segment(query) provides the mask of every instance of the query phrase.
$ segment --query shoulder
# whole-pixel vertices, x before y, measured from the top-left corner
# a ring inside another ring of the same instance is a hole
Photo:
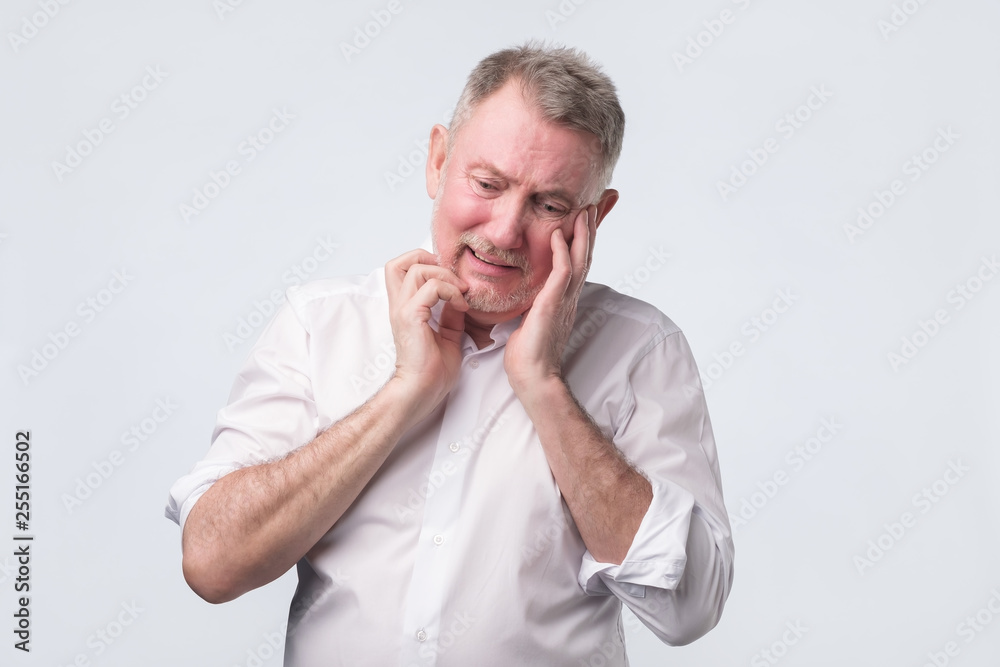
[[[317,302],[334,301],[355,298],[384,298],[385,292],[384,269],[380,267],[368,274],[348,276],[315,280],[296,286],[290,287],[286,292],[286,297],[293,308],[302,309],[312,307]]]
[[[653,305],[596,283],[587,283],[581,293],[575,323],[564,352],[563,365],[567,380],[574,394],[597,423],[615,433],[636,405],[636,392],[657,397],[669,396],[673,386],[697,383],[694,361],[682,331],[669,317]]]
[[[655,335],[666,336],[681,332],[680,328],[665,314],[653,305],[639,299],[622,294],[607,286],[597,283],[587,282],[584,287],[579,301],[576,328],[580,328],[588,320],[605,319],[615,322],[616,328],[623,328],[633,331],[645,331]]]
[[[383,268],[379,267],[368,274],[348,276],[316,280],[288,288],[286,298],[288,305],[302,323],[308,328],[310,323],[334,319],[350,311],[369,311],[380,312],[385,310],[387,302]]]
[[[666,315],[653,305],[618,292],[606,286],[595,283],[585,283],[578,305],[576,319],[565,349],[564,366],[577,372],[621,377],[655,349],[667,348],[684,353],[686,342],[680,328]]]

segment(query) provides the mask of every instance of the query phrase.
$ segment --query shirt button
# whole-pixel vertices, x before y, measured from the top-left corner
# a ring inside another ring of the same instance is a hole
[[[454,442],[450,443],[449,448],[452,452],[456,452],[459,450],[460,446],[458,442]]]
[[[424,630],[420,629],[422,630],[417,631],[416,636],[417,641],[422,642],[424,642],[427,638],[427,634]]]
[[[438,534],[433,537],[433,543],[438,546],[442,545],[444,541],[444,539],[443,535]]]
[[[475,369],[479,367],[479,361],[475,359],[471,359],[473,360],[470,360],[469,365],[471,368]]]

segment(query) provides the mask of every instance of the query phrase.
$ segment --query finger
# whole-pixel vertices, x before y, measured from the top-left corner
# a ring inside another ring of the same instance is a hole
[[[580,287],[586,275],[589,264],[588,260],[590,253],[591,239],[589,231],[591,214],[590,206],[582,210],[574,222],[574,235],[572,244],[570,248],[570,256],[572,277],[569,289],[574,290]]]
[[[465,316],[464,312],[454,307],[450,301],[445,303],[442,309],[439,324],[439,334],[444,338],[455,343],[460,343],[465,325]]]
[[[553,282],[553,288],[558,298],[562,298],[571,282],[573,277],[573,268],[570,248],[567,244],[561,228],[553,232],[551,239],[551,247],[553,254],[552,270],[546,284],[547,288],[549,281]]]
[[[588,224],[589,232],[588,236],[589,240],[588,252],[586,268],[587,274],[592,264],[594,250],[598,225],[597,224],[598,209],[596,205],[592,205],[590,208],[590,214],[588,218]]]
[[[412,316],[421,321],[427,322],[430,317],[430,309],[443,300],[454,309],[463,313],[468,310],[469,306],[462,293],[455,285],[435,279],[430,279],[421,286],[403,305],[403,314]]]
[[[437,280],[452,284],[462,292],[468,289],[467,283],[449,270],[435,265],[413,264],[407,271],[399,290],[400,299],[408,299],[430,280]]]
[[[415,264],[427,264],[436,265],[437,261],[436,256],[422,249],[415,249],[407,252],[387,262],[384,270],[387,289],[390,298],[394,298],[398,292],[409,269]]]

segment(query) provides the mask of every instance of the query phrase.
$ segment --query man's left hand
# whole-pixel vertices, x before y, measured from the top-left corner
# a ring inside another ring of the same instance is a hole
[[[541,388],[548,380],[562,380],[562,354],[573,328],[579,297],[591,264],[597,225],[597,205],[591,205],[578,213],[574,223],[572,240],[568,245],[561,229],[554,230],[550,239],[553,256],[552,269],[545,283],[522,320],[520,327],[511,334],[506,346],[504,362],[509,381],[515,393],[523,400],[530,390]]]

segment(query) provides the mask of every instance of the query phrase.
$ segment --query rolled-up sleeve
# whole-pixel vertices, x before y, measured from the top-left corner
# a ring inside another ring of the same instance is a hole
[[[732,585],[734,550],[722,489],[714,437],[697,368],[686,339],[680,331],[657,333],[631,366],[614,443],[650,481],[654,496],[622,564],[598,562],[586,551],[578,579],[588,594],[617,596],[663,641],[674,646],[697,640],[717,624]]]
[[[220,477],[240,468],[278,459],[315,438],[318,428],[317,412],[309,376],[309,334],[290,302],[286,301],[266,328],[248,356],[234,382],[227,406],[219,411],[208,454],[188,474],[177,480],[170,490],[165,515],[182,526],[195,503]]]

